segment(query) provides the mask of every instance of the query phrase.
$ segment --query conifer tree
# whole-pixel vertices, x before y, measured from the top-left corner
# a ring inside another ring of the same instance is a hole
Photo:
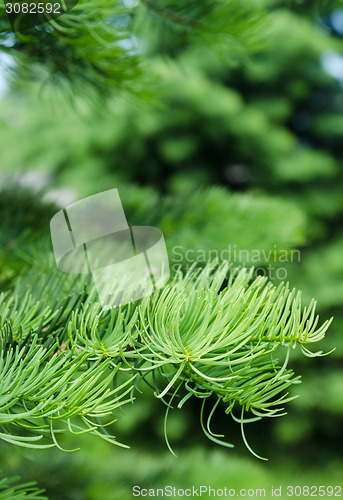
[[[215,411],[223,411],[240,422],[243,440],[252,453],[243,430],[248,417],[253,420],[284,415],[284,405],[295,397],[287,392],[300,378],[288,365],[294,348],[309,357],[324,354],[315,347],[323,338],[332,320],[319,323],[314,299],[305,308],[301,301],[301,294],[283,284],[275,286],[264,277],[253,277],[253,273],[210,262],[199,268],[179,269],[164,289],[141,301],[106,312],[101,310],[93,284],[88,278],[64,276],[56,268],[44,224],[55,209],[20,191],[17,200],[14,191],[2,193],[1,250],[0,342],[1,346],[0,439],[15,446],[30,448],[62,447],[60,436],[64,433],[91,433],[117,446],[127,445],[107,431],[115,427],[116,410],[133,401],[140,386],[146,383],[166,408],[165,438],[168,447],[173,452],[167,431],[168,414],[172,405],[181,410],[192,397],[202,400],[200,422],[205,435],[216,443],[232,447],[211,430],[211,419]],[[154,78],[147,63],[158,51],[176,59],[185,49],[196,45],[198,51],[214,50],[219,57],[236,59],[263,46],[269,11],[253,2],[225,1],[184,2],[143,0],[139,2],[95,0],[91,3],[81,0],[71,11],[53,21],[22,32],[12,33],[3,5],[0,23],[0,44],[2,51],[16,58],[12,71],[17,78],[48,79],[70,87],[77,94],[98,97],[112,93],[113,89],[149,97],[153,95]],[[42,498],[40,491],[27,484],[17,487],[4,480],[0,484],[4,498]],[[300,239],[297,222],[286,237],[289,248]],[[222,196],[219,190],[206,193],[204,200],[210,207],[215,197]],[[169,215],[167,199],[163,222],[168,229],[174,221]],[[272,202],[263,200],[259,210],[265,202],[272,212]],[[212,405],[207,419],[205,405]],[[187,227],[184,232],[185,241],[190,234]]]

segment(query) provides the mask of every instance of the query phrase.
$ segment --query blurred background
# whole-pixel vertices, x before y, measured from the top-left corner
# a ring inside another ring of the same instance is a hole
[[[234,449],[221,448],[208,441],[201,431],[197,402],[169,414],[168,435],[178,459],[170,455],[163,438],[164,406],[147,391],[117,419],[115,434],[132,448],[126,451],[91,437],[67,438],[66,447],[81,446],[81,451],[66,454],[59,450],[31,451],[0,445],[1,472],[37,481],[51,499],[132,499],[132,486],[162,487],[168,484],[181,488],[204,484],[219,488],[266,488],[267,499],[272,486],[303,485],[343,485],[343,374],[342,370],[343,350],[343,168],[343,3],[332,1],[316,5],[308,1],[264,3],[271,12],[264,46],[253,52],[216,53],[199,44],[189,44],[177,30],[149,31],[140,34],[146,50],[145,64],[153,78],[146,83],[151,98],[113,90],[105,102],[86,100],[62,87],[26,78],[23,68],[16,82],[11,79],[14,62],[6,52],[1,56],[0,109],[1,239],[0,243],[1,285],[4,289],[22,266],[45,256],[40,247],[42,240],[49,243],[49,219],[60,205],[117,186],[129,223],[158,226],[164,233],[172,268],[179,263],[185,269],[195,261],[200,264],[231,249],[230,259],[237,265],[255,265],[277,285],[281,279],[302,290],[304,304],[316,297],[321,320],[335,318],[320,349],[327,352],[336,347],[328,357],[308,358],[295,351],[290,363],[303,382],[290,390],[301,396],[288,405],[287,416],[247,425],[246,433],[252,448],[270,460],[262,463],[251,455],[241,441],[239,425],[227,418],[218,416],[214,425],[236,444]]]

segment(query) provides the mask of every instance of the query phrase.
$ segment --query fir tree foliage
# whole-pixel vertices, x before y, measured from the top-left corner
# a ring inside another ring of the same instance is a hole
[[[0,480],[0,500],[45,500],[48,498],[42,495],[43,490],[39,489],[32,483],[26,483],[18,484],[18,477],[14,477],[10,478],[5,478]]]
[[[1,4],[0,35],[0,49],[6,53],[14,56],[18,63],[13,66],[13,72],[21,76],[31,74],[31,78],[58,80],[62,85],[69,84],[79,93],[86,95],[92,88],[108,94],[113,88],[146,94],[145,88],[148,82],[152,84],[154,80],[149,77],[150,70],[144,56],[148,52],[149,40],[152,32],[157,39],[162,51],[168,52],[168,40],[177,40],[181,47],[196,44],[214,47],[223,54],[236,52],[240,53],[259,48],[264,37],[262,28],[266,22],[266,11],[255,2],[207,0],[201,3],[190,0],[181,3],[170,0],[141,0],[135,1],[81,0],[72,10],[56,19],[28,30],[12,33],[5,11],[5,5]]]
[[[164,289],[140,301],[108,311],[102,311],[93,285],[88,277],[68,276],[53,267],[35,267],[15,280],[14,290],[2,293],[0,302],[1,334],[0,438],[10,443],[26,447],[39,448],[56,446],[63,449],[59,436],[65,432],[94,434],[121,446],[125,446],[105,429],[116,419],[117,409],[134,400],[136,392],[144,381],[167,406],[166,416],[173,405],[180,409],[189,398],[194,397],[215,402],[206,426],[202,409],[200,419],[205,434],[216,442],[222,442],[210,429],[210,421],[218,405],[241,422],[244,441],[245,411],[257,419],[282,415],[285,403],[292,399],[286,391],[300,380],[288,366],[290,351],[298,346],[306,356],[322,355],[321,351],[313,353],[310,346],[322,340],[331,321],[318,325],[314,301],[302,308],[300,293],[283,284],[275,288],[264,276],[253,279],[253,270],[233,270],[226,264],[213,263],[201,270],[193,267],[185,274],[180,270]]]

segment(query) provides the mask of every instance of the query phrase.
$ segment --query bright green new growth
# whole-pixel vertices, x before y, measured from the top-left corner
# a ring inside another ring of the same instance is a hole
[[[19,478],[18,477],[14,477],[9,479],[7,478],[0,480],[0,500],[43,500],[48,498],[42,495],[43,490],[37,488],[34,483],[15,484]]]
[[[253,270],[235,270],[224,264],[207,266],[201,270],[193,268],[184,275],[180,271],[165,288],[138,302],[102,313],[94,286],[83,278],[69,276],[53,270],[40,274],[35,270],[17,284],[13,298],[4,293],[0,300],[1,330],[0,438],[8,442],[28,447],[60,446],[57,435],[68,430],[73,433],[93,433],[123,447],[104,427],[114,422],[113,412],[128,402],[134,402],[134,395],[143,380],[155,391],[155,395],[166,404],[165,437],[170,450],[167,435],[167,416],[173,404],[181,409],[188,399],[195,397],[203,400],[200,419],[204,434],[215,442],[229,446],[211,431],[210,423],[216,409],[221,407],[241,424],[243,438],[249,448],[245,438],[243,424],[260,418],[284,415],[284,404],[293,399],[287,391],[292,384],[299,383],[299,379],[288,366],[291,349],[298,345],[306,356],[316,356],[304,345],[322,341],[331,320],[318,327],[314,301],[307,307],[301,307],[301,294],[283,284],[276,287],[264,277],[253,278]],[[206,400],[213,406],[205,424],[204,409]],[[253,418],[244,419],[245,412],[252,414]],[[30,286],[30,293],[24,292]]]

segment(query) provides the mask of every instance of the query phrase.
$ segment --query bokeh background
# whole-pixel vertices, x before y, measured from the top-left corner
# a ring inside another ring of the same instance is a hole
[[[181,412],[170,412],[168,437],[178,457],[172,457],[165,444],[163,434],[164,406],[147,391],[140,395],[132,408],[125,408],[126,416],[119,414],[114,433],[132,448],[127,451],[91,437],[68,438],[65,442],[70,449],[81,446],[81,452],[23,450],[0,444],[1,474],[20,474],[23,479],[38,481],[51,499],[132,499],[132,486],[161,487],[169,484],[181,488],[206,484],[219,488],[265,488],[268,499],[272,487],[292,485],[343,485],[343,369],[343,218],[343,4],[333,1],[324,3],[300,2],[269,2],[273,15],[265,47],[252,54],[219,54],[185,43],[172,32],[160,34],[145,33],[148,54],[146,62],[154,78],[152,99],[114,92],[105,103],[88,101],[57,86],[23,79],[14,83],[10,77],[12,61],[9,56],[1,57],[0,146],[1,199],[0,282],[4,290],[20,268],[44,257],[38,242],[49,240],[49,219],[60,205],[117,186],[130,224],[157,225],[165,234],[171,266],[180,262],[184,269],[198,257],[199,265],[213,252],[221,252],[229,247],[246,251],[245,258],[231,257],[237,265],[257,265],[262,273],[271,263],[275,273],[269,276],[276,285],[281,277],[303,291],[304,305],[315,296],[322,321],[334,315],[334,321],[320,347],[325,353],[336,348],[329,356],[308,359],[294,351],[290,365],[302,376],[302,384],[291,390],[301,396],[288,405],[288,414],[280,419],[268,419],[247,426],[246,433],[251,446],[270,461],[262,463],[250,454],[241,441],[239,425],[219,416],[215,424],[235,445],[234,449],[221,448],[208,441],[201,431],[197,401]],[[298,250],[297,259],[280,259],[285,251]],[[259,259],[250,262],[258,250]]]

